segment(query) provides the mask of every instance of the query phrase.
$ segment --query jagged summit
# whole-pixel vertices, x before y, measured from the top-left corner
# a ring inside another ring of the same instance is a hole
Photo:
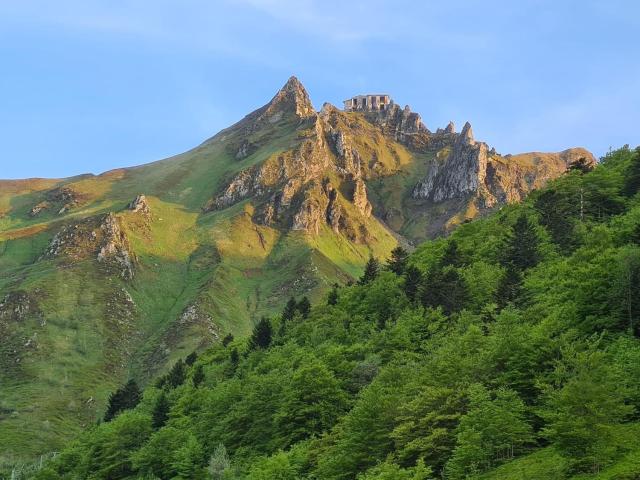
[[[257,131],[267,128],[271,128],[282,120],[293,119],[297,121],[304,120],[314,116],[316,112],[306,90],[300,81],[295,76],[291,76],[283,86],[268,103],[248,114],[240,121],[221,131],[205,142],[210,142],[216,139],[226,138],[229,134],[238,134],[243,137],[247,137]],[[238,153],[238,158],[244,158],[250,154],[251,147],[250,143],[240,143]]]
[[[466,144],[473,144],[475,141],[472,128],[470,122],[467,121],[463,127],[463,128],[460,134],[459,141]]]
[[[279,112],[293,113],[300,117],[307,117],[314,114],[315,110],[307,92],[303,85],[295,76],[291,76],[285,84],[272,99],[267,105],[266,112],[273,114]]]

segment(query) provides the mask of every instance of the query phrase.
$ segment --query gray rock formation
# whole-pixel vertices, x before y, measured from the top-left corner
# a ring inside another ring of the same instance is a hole
[[[151,211],[146,199],[146,196],[142,194],[138,194],[132,202],[129,203],[128,208],[134,212],[141,213],[145,215],[149,215]]]
[[[61,258],[71,263],[84,260],[95,259],[104,266],[107,273],[115,273],[126,279],[131,279],[134,274],[134,258],[131,252],[127,237],[120,224],[119,218],[112,213],[95,217],[90,217],[78,223],[67,226],[54,235],[43,255],[42,258]]]
[[[416,199],[425,199],[435,202],[440,202],[455,198],[462,198],[472,195],[477,195],[479,208],[490,208],[499,203],[518,201],[533,189],[542,187],[549,179],[557,177],[566,171],[570,162],[577,158],[586,158],[587,163],[595,165],[596,161],[592,154],[583,149],[572,149],[559,153],[537,154],[536,153],[502,157],[484,143],[475,141],[471,125],[467,122],[453,144],[447,157],[442,162],[435,162],[430,165],[427,174],[413,189],[412,196]]]

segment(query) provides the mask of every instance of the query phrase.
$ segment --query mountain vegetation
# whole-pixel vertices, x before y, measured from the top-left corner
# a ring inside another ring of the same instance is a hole
[[[457,314],[461,303],[478,292],[468,285],[465,244],[451,245],[442,269],[426,269],[407,259],[406,252],[424,240],[453,231],[459,225],[496,210],[501,205],[517,202],[571,167],[579,173],[593,167],[595,160],[589,152],[577,147],[560,152],[502,155],[475,138],[469,123],[458,133],[453,125],[430,131],[417,113],[391,102],[384,110],[344,112],[327,103],[317,112],[300,82],[293,76],[270,102],[188,152],[155,163],[63,179],[0,180],[0,465],[13,465],[63,448],[67,441],[98,420],[118,415],[137,401],[132,389],[120,390],[132,379],[141,389],[164,377],[163,388],[177,388],[187,376],[203,387],[210,377],[209,366],[184,360],[216,343],[225,346],[231,360],[225,371],[243,372],[247,358],[269,352],[295,330],[299,317],[306,322],[314,316],[310,305],[325,302],[329,291],[331,304],[339,310],[343,286],[352,282],[377,289],[375,279],[390,269],[404,282],[405,294],[393,302],[419,302],[427,308],[441,307],[443,314]],[[591,193],[585,189],[564,197],[555,191],[539,199],[537,223],[525,223],[544,228],[566,255],[578,248],[576,237],[566,233],[598,216],[618,214],[622,204],[605,192]],[[500,265],[509,273],[499,305],[518,298],[523,270],[518,259]],[[372,318],[378,329],[394,323],[394,306],[383,303]],[[272,322],[294,296],[282,320]],[[387,269],[380,266],[394,251],[393,260]],[[251,337],[250,353],[241,342]],[[434,288],[423,289],[423,275]]]
[[[401,247],[383,259],[372,255],[359,281],[335,286],[308,309],[303,299],[293,298],[278,313],[261,317],[248,338],[228,338],[183,361],[146,388],[138,402],[121,392],[135,390],[129,383],[110,397],[117,408],[99,424],[90,427],[51,459],[32,467],[27,476],[39,479],[317,479],[335,480],[432,479],[634,479],[640,477],[640,156],[640,149],[623,148],[605,155],[600,165],[579,165],[520,203],[506,205],[491,215],[462,225],[449,236],[421,243],[410,255]]]

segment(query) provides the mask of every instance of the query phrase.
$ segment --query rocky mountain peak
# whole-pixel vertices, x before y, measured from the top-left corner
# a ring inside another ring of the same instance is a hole
[[[295,76],[291,76],[285,84],[272,99],[267,106],[266,113],[272,115],[278,112],[289,113],[293,113],[300,117],[308,117],[315,114],[315,110],[307,92],[303,85]]]
[[[460,134],[459,141],[465,144],[474,144],[475,142],[471,125],[467,120]]]
[[[454,121],[450,121],[447,126],[444,130],[445,133],[455,133],[455,126],[453,122]]]

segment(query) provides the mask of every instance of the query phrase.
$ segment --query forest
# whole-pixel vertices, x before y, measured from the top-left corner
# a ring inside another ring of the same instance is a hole
[[[521,204],[508,205],[486,217],[462,225],[447,237],[423,243],[410,253],[398,246],[388,259],[370,258],[362,277],[351,285],[335,285],[323,302],[312,304],[304,297],[291,299],[280,315],[258,321],[250,338],[225,337],[206,350],[179,360],[167,374],[142,388],[134,378],[112,394],[103,419],[26,476],[38,479],[214,479],[283,480],[306,479],[346,480],[507,479],[640,479],[640,150],[626,146],[607,154],[595,168],[576,162],[565,175],[532,194]]]

